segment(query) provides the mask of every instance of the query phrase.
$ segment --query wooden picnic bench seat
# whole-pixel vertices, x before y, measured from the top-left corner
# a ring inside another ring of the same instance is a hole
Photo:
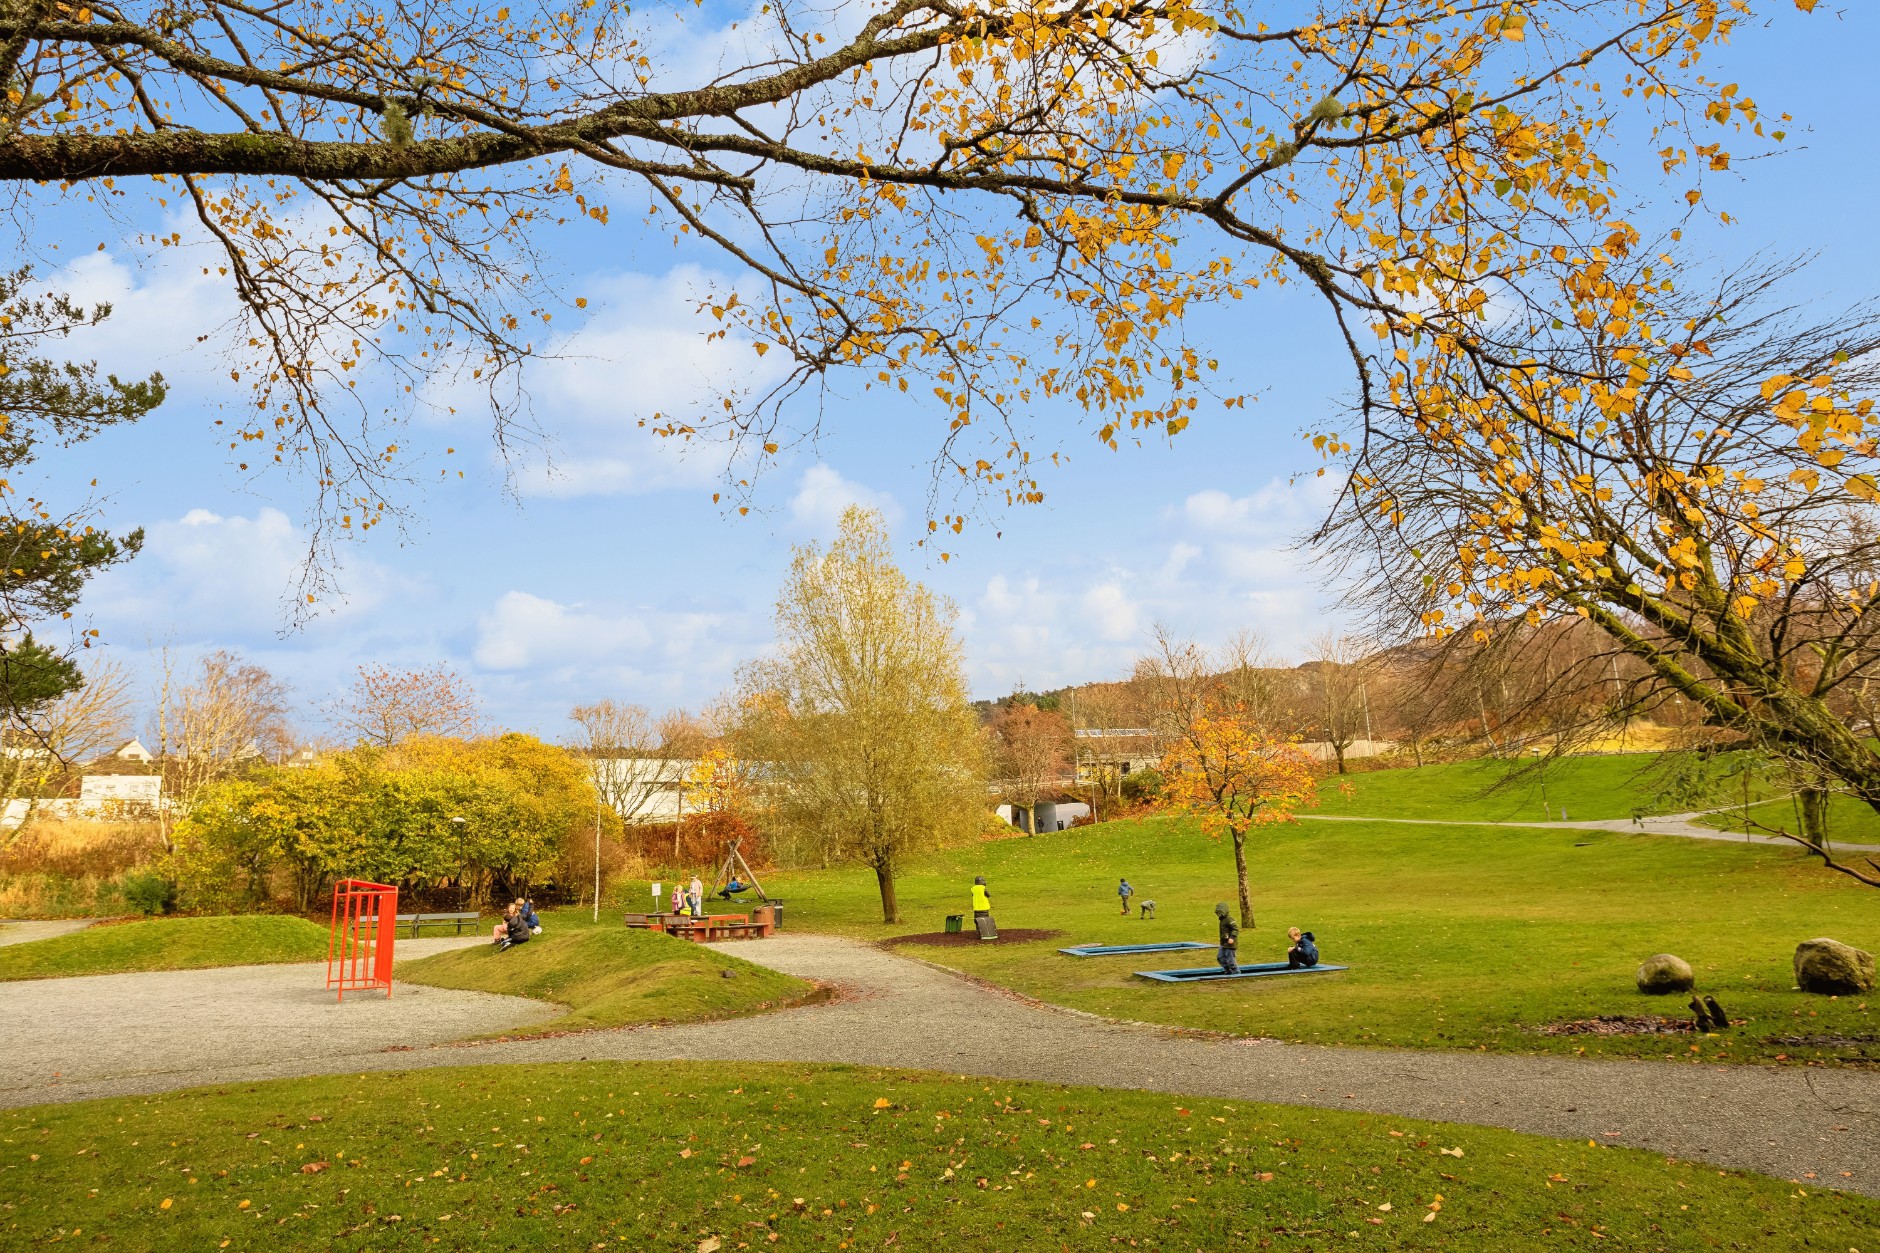
[[[465,925],[476,926],[480,920],[480,913],[473,911],[463,912],[398,914],[395,918],[395,927],[402,928],[409,926],[411,935],[415,938],[420,935],[422,928],[428,926],[453,926],[456,934],[461,935]]]

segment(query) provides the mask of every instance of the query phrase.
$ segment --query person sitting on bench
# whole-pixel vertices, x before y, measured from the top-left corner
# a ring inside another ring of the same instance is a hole
[[[1293,941],[1287,955],[1288,967],[1294,969],[1315,967],[1319,962],[1319,954],[1312,932],[1302,932],[1297,926],[1289,929],[1289,938]]]
[[[1217,903],[1215,910],[1219,925],[1219,944],[1217,960],[1224,974],[1238,974],[1237,947],[1239,927],[1230,917],[1227,903]]]

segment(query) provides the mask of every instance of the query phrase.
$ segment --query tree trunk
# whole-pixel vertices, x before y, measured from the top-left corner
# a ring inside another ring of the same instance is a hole
[[[1334,742],[1332,746],[1336,759],[1338,774],[1343,775],[1348,773],[1345,756],[1346,745]]]
[[[1799,791],[1798,797],[1802,834],[1809,844],[1816,849],[1826,849],[1828,837],[1828,809],[1829,793],[1821,788],[1805,787]]]
[[[1416,766],[1420,769],[1424,764],[1420,738],[1419,736],[1413,735],[1411,740]]]
[[[876,861],[873,866],[876,874],[883,914],[884,924],[900,924],[895,887],[892,860],[885,857]]]
[[[1256,927],[1251,903],[1247,865],[1244,842],[1245,836],[1244,832],[1237,831],[1232,834],[1237,884],[1240,925],[1244,928],[1251,929]]]

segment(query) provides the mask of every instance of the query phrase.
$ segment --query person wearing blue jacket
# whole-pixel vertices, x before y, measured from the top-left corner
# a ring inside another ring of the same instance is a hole
[[[1117,890],[1117,894],[1121,900],[1121,915],[1127,917],[1130,912],[1130,898],[1134,891],[1125,878],[1120,880]]]
[[[1319,954],[1313,933],[1294,927],[1289,930],[1289,937],[1293,943],[1287,954],[1289,968],[1309,968],[1319,964]]]
[[[542,935],[542,924],[532,905],[532,901],[524,899],[517,902],[521,919],[532,935]]]

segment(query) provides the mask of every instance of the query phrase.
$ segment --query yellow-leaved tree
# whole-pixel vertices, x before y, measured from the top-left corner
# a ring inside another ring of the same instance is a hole
[[[1198,815],[1204,832],[1212,838],[1230,837],[1234,855],[1240,926],[1254,927],[1245,847],[1248,834],[1258,826],[1293,821],[1296,809],[1317,804],[1316,778],[1311,758],[1293,742],[1277,737],[1235,712],[1216,709],[1193,718],[1182,730],[1161,761],[1165,797],[1172,810]]]
[[[814,544],[798,547],[776,607],[777,654],[747,667],[742,680],[742,716],[734,735],[740,756],[762,764],[752,774],[765,799],[766,828],[775,846],[802,860],[865,865],[875,872],[885,923],[899,922],[894,877],[909,855],[971,838],[982,826],[988,801],[983,738],[968,696],[952,605],[907,577],[894,563],[884,520],[879,513],[851,505],[842,515],[838,536],[825,548]]]

